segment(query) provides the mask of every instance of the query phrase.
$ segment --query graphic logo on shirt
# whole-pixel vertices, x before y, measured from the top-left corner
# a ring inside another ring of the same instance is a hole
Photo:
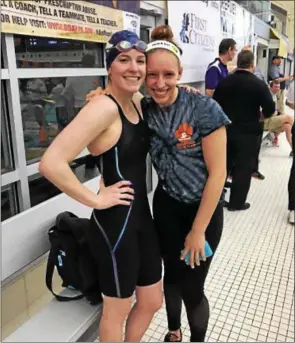
[[[177,148],[182,150],[183,149],[192,148],[196,146],[197,145],[195,141],[191,139],[191,138],[193,134],[193,128],[189,124],[185,122],[185,123],[179,125],[178,129],[175,132],[175,137],[178,139],[179,143],[177,144]]]

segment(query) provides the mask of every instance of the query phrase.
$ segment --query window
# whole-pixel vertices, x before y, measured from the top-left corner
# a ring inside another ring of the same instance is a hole
[[[61,193],[61,191],[57,188],[45,178],[39,174],[29,177],[29,188],[30,194],[31,206],[34,206],[47,200]],[[87,181],[99,175],[99,171],[95,165],[95,157],[89,155],[85,157],[78,159],[72,162],[70,166],[72,170],[80,181],[82,183]]]
[[[14,40],[16,55],[16,60],[18,68],[95,68],[103,68],[103,44],[71,40],[67,40],[52,38],[48,38],[29,36],[14,35]]]
[[[86,96],[91,90],[103,85],[103,77],[93,76],[75,76],[64,78],[45,78],[23,79],[19,80],[20,98],[26,156],[27,164],[35,163],[39,161],[46,149],[58,134],[75,116],[84,105]]]
[[[16,189],[15,184],[14,184],[2,187],[1,192],[1,221],[3,221],[11,217],[19,212],[18,209],[18,203],[16,193]]]
[[[11,139],[10,141],[9,123],[7,113],[7,107],[5,87],[4,81],[2,81],[1,84],[1,174],[3,174],[10,171],[14,169],[13,161],[12,156]]]

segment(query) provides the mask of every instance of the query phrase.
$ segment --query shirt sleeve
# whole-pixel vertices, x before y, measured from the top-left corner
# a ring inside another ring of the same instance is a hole
[[[198,119],[198,124],[200,135],[202,138],[207,136],[216,130],[224,126],[228,126],[231,122],[219,105],[216,101],[210,98],[208,98],[204,101],[204,105],[203,110],[202,110]]]
[[[280,77],[280,74],[279,70],[276,66],[272,66],[270,70],[270,74],[269,75],[272,80],[276,79]]]
[[[217,86],[219,82],[219,73],[218,68],[213,66],[214,67],[210,67],[206,72],[205,79],[205,89],[210,89],[214,90]]]

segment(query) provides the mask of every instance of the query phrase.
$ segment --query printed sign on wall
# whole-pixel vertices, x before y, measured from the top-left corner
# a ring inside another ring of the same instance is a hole
[[[120,10],[95,4],[90,1],[46,1],[48,0],[15,1],[1,0],[1,24],[2,32],[36,36],[81,40],[106,43],[114,32],[124,29],[135,28],[139,31],[139,17],[133,13],[129,13],[128,17],[129,21],[125,18],[128,13]]]
[[[173,31],[174,35],[183,51],[182,62],[184,70],[181,82],[194,82],[204,80],[206,71],[208,65],[218,54],[218,48],[221,38],[220,25],[219,27],[220,17],[220,6],[219,1],[168,1],[168,16],[169,24]]]

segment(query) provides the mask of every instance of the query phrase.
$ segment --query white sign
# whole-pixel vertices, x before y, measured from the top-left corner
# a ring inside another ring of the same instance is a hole
[[[237,50],[240,51],[244,47],[248,45],[253,46],[254,42],[254,17],[247,11],[241,6],[232,1],[224,0],[220,2],[221,7],[220,10],[220,20],[221,24],[222,38],[233,38],[237,43]],[[228,65],[229,72],[236,68],[237,57]]]
[[[127,12],[123,12],[123,25],[124,29],[129,30],[135,32],[139,37],[140,35],[140,17],[137,15],[133,13]]]
[[[182,59],[182,63],[184,70],[181,82],[186,83],[190,82],[203,81],[205,78],[205,74],[209,63],[213,61],[218,55],[218,47],[222,37],[220,27],[220,5],[219,1],[168,1],[168,19],[176,40],[183,51]]]

